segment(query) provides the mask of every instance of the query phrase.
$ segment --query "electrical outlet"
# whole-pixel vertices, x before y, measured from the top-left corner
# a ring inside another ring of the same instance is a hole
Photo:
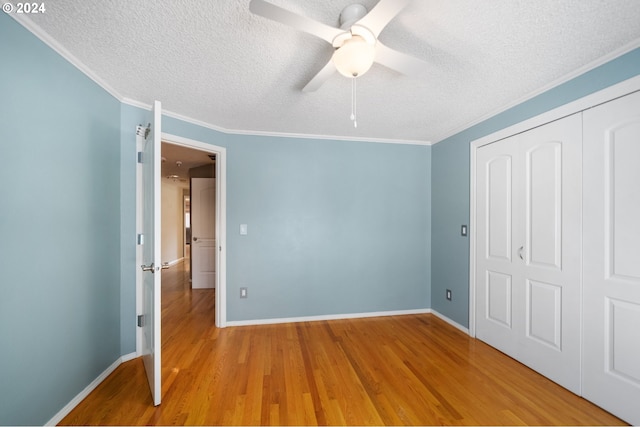
[[[248,296],[248,291],[247,287],[241,287],[240,290],[240,298],[247,298]]]
[[[448,289],[446,291],[446,299],[449,301],[453,300],[452,299],[452,291]]]

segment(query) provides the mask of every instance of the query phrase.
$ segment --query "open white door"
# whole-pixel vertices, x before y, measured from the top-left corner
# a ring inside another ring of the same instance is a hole
[[[192,240],[191,245],[192,267],[192,288],[215,288],[217,247],[216,242],[216,208],[215,204],[216,198],[216,178],[191,178],[191,220]]]
[[[160,234],[161,230],[160,158],[161,142],[161,105],[159,101],[155,101],[153,106],[149,132],[146,136],[142,156],[143,179],[142,183],[143,199],[142,207],[143,229],[143,272],[142,313],[143,345],[142,350],[144,364],[150,387],[154,405],[159,405],[161,401],[161,278],[160,270],[161,266]]]

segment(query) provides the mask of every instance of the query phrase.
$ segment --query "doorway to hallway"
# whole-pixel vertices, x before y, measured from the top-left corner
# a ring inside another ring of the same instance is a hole
[[[204,155],[211,162],[215,161],[215,221],[214,225],[216,241],[214,253],[216,266],[215,273],[216,293],[213,292],[215,309],[210,310],[209,316],[217,327],[226,327],[226,305],[224,304],[226,292],[226,148],[169,134],[162,133],[162,144],[170,148],[179,148],[186,151],[186,153]],[[175,227],[168,238],[173,239],[174,248],[179,247],[180,254],[163,258],[161,262],[171,262],[177,269],[180,263],[184,263],[182,274],[191,274],[191,252],[192,242],[188,241],[185,226],[186,220],[183,194],[189,195],[189,191],[177,190],[175,195],[180,195],[180,200],[175,202],[176,216],[175,222],[179,223],[179,227]],[[176,165],[177,159],[170,160],[167,156],[165,163],[180,167],[187,170],[181,174],[163,173],[160,179],[175,184],[182,179],[188,182],[188,164],[183,156],[181,164]],[[138,305],[137,310],[140,314],[141,292],[141,286],[140,273],[137,273],[137,297]],[[141,328],[137,328],[137,351],[140,355],[142,339]],[[138,204],[141,204],[142,197],[140,176],[138,176]],[[166,225],[167,215],[160,219],[161,229]],[[139,244],[137,257],[140,257],[140,246]],[[161,341],[165,342],[163,330]],[[139,225],[141,220],[139,216],[137,220]],[[186,284],[191,286],[187,278]],[[177,174],[179,177],[170,177]]]

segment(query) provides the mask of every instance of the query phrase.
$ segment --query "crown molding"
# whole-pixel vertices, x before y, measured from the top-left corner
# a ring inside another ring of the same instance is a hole
[[[534,91],[484,115],[479,118],[457,127],[441,135],[434,139],[433,145],[487,120],[516,106],[534,98],[549,90],[554,88],[619,57],[635,49],[640,47],[640,38],[629,43],[565,75]]]
[[[276,132],[230,129],[222,127],[186,116],[178,113],[163,109],[161,114],[188,123],[213,130],[224,134],[286,138],[309,139],[344,141],[357,142],[384,143],[410,145],[417,145],[428,146],[433,144],[429,141],[409,140],[396,140],[377,138],[355,137],[350,137],[331,135],[323,135]],[[151,110],[151,105],[127,98],[123,98],[121,102],[128,105],[147,110]]]
[[[249,131],[233,130],[228,132],[234,134],[273,137],[310,139],[333,140],[357,142],[383,143],[390,144],[414,145],[429,146],[433,144],[429,141],[411,140],[397,139],[397,140],[381,138],[354,137],[331,135],[322,135],[308,134],[290,133],[259,131]]]

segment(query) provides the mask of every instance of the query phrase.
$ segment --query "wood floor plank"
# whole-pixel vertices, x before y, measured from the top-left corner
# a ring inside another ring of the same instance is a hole
[[[180,264],[163,272],[162,306],[163,400],[159,407],[153,407],[142,361],[138,359],[123,363],[62,421],[59,425],[625,425],[619,419],[543,377],[521,364],[430,314],[241,327],[218,329],[214,325],[215,290],[190,290],[186,265]]]

